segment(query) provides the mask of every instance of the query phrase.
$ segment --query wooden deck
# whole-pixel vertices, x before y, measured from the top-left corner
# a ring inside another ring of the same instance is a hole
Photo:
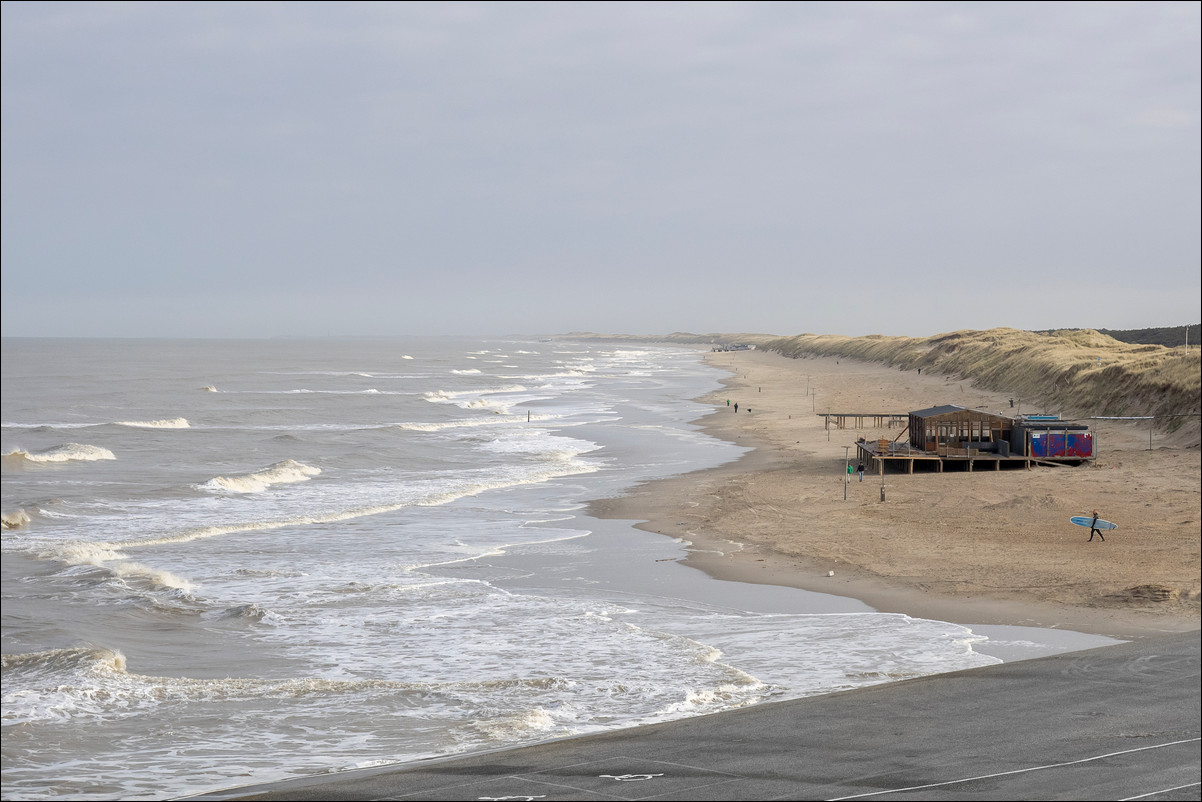
[[[825,419],[825,429],[841,429],[850,428],[861,429],[866,427],[866,421],[872,421],[868,428],[888,428],[905,427],[908,423],[908,415],[904,413],[842,413],[826,412],[817,414]]]
[[[1034,464],[1052,467],[1062,467],[1088,461],[1077,458],[1036,458],[1019,455],[1004,456],[975,449],[949,448],[936,453],[915,449],[907,442],[888,442],[888,447],[882,451],[879,440],[865,441],[856,442],[858,461],[866,466],[866,471],[882,475],[887,462],[892,467],[904,468],[906,473],[913,474],[915,464],[927,465],[937,472],[942,473],[946,465],[951,464],[964,467],[969,473],[975,470],[1000,470],[1004,467],[1031,469]]]

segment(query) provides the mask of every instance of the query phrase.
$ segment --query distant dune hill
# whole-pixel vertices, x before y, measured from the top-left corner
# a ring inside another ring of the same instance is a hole
[[[1157,416],[1156,428],[1174,434],[1182,445],[1197,447],[1202,439],[1202,350],[1195,344],[1188,348],[1123,342],[1093,329],[1079,329],[1036,332],[1002,328],[981,331],[965,330],[921,338],[875,335],[857,337],[808,334],[786,337],[764,334],[732,334],[604,335],[577,333],[569,337],[629,341],[661,341],[715,346],[743,343],[794,358],[826,356],[882,363],[904,370],[924,370],[968,380],[985,389],[1012,394],[1068,417],[1113,416]],[[943,399],[932,398],[931,405],[943,403]]]
[[[1202,325],[1197,324],[1186,326],[1166,327],[1124,330],[1097,329],[1100,332],[1122,342],[1140,344],[1156,344],[1174,347],[1181,345],[1192,345],[1197,346],[1202,342],[1199,338]]]
[[[958,331],[925,338],[894,337],[878,335],[856,337],[805,334],[792,337],[755,341],[757,347],[795,358],[831,356],[882,363],[902,369],[929,371],[970,380],[982,388],[1019,395],[1027,400],[1037,400],[1066,416],[1157,416],[1157,428],[1179,434],[1184,445],[1198,446],[1202,400],[1202,349],[1124,343],[1092,329],[1035,332],[998,328],[982,331]]]

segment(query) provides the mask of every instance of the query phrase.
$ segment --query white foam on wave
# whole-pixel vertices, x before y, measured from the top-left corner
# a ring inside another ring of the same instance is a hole
[[[5,726],[30,722],[90,719],[103,721],[146,714],[165,705],[247,700],[255,703],[263,699],[294,700],[315,697],[331,701],[351,695],[416,692],[420,695],[430,689],[427,685],[387,680],[360,679],[348,680],[309,678],[263,679],[251,678],[201,679],[142,675],[129,671],[125,656],[121,652],[100,647],[83,647],[19,654],[5,654],[0,659],[4,674],[2,719]]]
[[[411,395],[411,392],[382,391],[375,388],[370,388],[358,390],[335,390],[300,388],[283,390],[255,390],[223,391],[233,394],[256,395],[335,395],[339,396],[346,395]]]
[[[466,419],[438,422],[408,422],[395,424],[397,428],[410,431],[436,432],[452,429],[492,426],[530,422],[538,422],[558,419],[563,416],[551,414],[515,415],[507,415],[499,414],[495,417]]]
[[[23,509],[19,509],[11,512],[5,512],[0,519],[3,529],[17,529],[27,527],[31,521],[30,515]]]
[[[507,413],[512,407],[512,405],[486,399],[471,399],[458,404],[462,408],[472,410],[484,410],[500,414]]]
[[[492,718],[482,718],[472,722],[473,729],[490,741],[505,742],[521,741],[542,736],[562,726],[554,713],[544,708],[539,707],[522,710]],[[580,734],[579,730],[572,729],[558,734]]]
[[[38,555],[44,559],[55,559],[70,565],[94,565],[99,566],[108,562],[122,560],[126,556],[113,544],[78,541],[69,541],[47,547]]]
[[[185,418],[177,417],[177,418],[142,421],[120,421],[114,422],[118,425],[141,428],[152,428],[175,429],[190,428],[190,423]]]
[[[508,413],[517,402],[528,399],[516,398],[503,399],[491,397],[528,392],[528,387],[519,384],[489,388],[479,388],[461,391],[438,390],[424,393],[423,397],[432,403],[453,404],[463,409],[488,411],[501,414]]]
[[[264,469],[247,474],[230,476],[218,476],[199,485],[200,489],[208,491],[225,491],[243,493],[261,492],[277,484],[285,484],[306,481],[320,473],[322,469],[289,459],[274,464]]]
[[[593,442],[575,438],[568,438],[556,435],[544,429],[533,428],[510,431],[507,437],[494,439],[479,444],[480,448],[494,453],[534,455],[553,460],[569,460],[583,454],[598,450],[600,446]]]
[[[69,565],[86,565],[104,569],[112,576],[122,580],[148,584],[152,590],[174,590],[189,593],[195,588],[193,583],[170,572],[140,563],[127,560],[125,554],[111,544],[71,541],[42,548],[39,556],[44,559],[53,559]]]
[[[424,393],[426,400],[436,403],[454,403],[463,398],[476,398],[487,395],[525,392],[529,389],[523,384],[516,384],[497,387],[476,388],[469,390],[437,390]]]
[[[571,378],[575,379],[590,378],[596,374],[592,371],[576,370],[563,371],[547,373],[502,375],[498,378],[529,381],[543,381],[560,378]]]
[[[239,533],[268,531],[277,529],[335,523],[388,513],[411,507],[429,507],[442,506],[463,498],[490,491],[541,483],[564,476],[589,473],[599,470],[598,466],[576,459],[557,459],[537,466],[505,471],[494,468],[482,468],[461,476],[453,485],[434,483],[427,487],[413,490],[408,498],[392,503],[361,506],[316,514],[197,527],[161,536],[110,543],[91,544],[94,548],[116,550],[187,542]]]
[[[121,562],[107,567],[115,576],[124,580],[134,580],[142,582],[149,582],[153,588],[175,590],[190,594],[195,588],[193,583],[173,573],[140,563],[134,562]]]
[[[75,443],[66,443],[38,452],[30,452],[18,449],[3,455],[7,459],[17,459],[33,463],[59,463],[73,461],[83,461],[116,460],[115,455],[110,450],[98,446]]]

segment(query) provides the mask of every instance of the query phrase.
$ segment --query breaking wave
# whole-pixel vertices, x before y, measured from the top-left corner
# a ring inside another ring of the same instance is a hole
[[[16,450],[4,455],[4,459],[12,459],[32,463],[58,463],[72,461],[116,460],[115,454],[104,447],[74,443],[66,443],[38,452],[31,452],[20,450]]]
[[[464,409],[475,410],[485,410],[500,414],[508,412],[514,404],[514,400],[495,400],[487,397],[494,395],[528,392],[528,387],[519,384],[492,388],[481,388],[468,391],[452,391],[440,390],[424,393],[423,397],[432,403],[447,404],[452,404]]]
[[[142,428],[157,428],[172,429],[189,428],[190,424],[185,418],[179,417],[177,418],[145,421],[116,421],[117,425]]]
[[[390,698],[407,708],[441,698],[452,704],[464,698],[474,698],[478,683],[464,682],[439,683],[373,679],[335,679],[308,677],[271,679],[249,678],[197,678],[144,675],[129,671],[126,657],[119,651],[96,646],[85,646],[19,654],[3,654],[0,659],[4,675],[2,720],[5,726],[40,721],[65,721],[86,718],[101,721],[143,715],[167,705],[243,701],[256,703],[271,699],[287,702],[313,699],[316,704],[349,703],[354,699]],[[546,683],[546,679],[513,680],[514,691],[537,695]]]
[[[25,510],[22,509],[11,512],[5,512],[2,516],[2,529],[17,529],[26,527],[32,521],[29,515]]]
[[[485,395],[507,393],[526,392],[529,388],[521,383],[499,387],[483,388],[461,391],[437,390],[424,393],[423,396],[426,400],[437,403],[454,403],[464,397],[472,397],[477,398]]]
[[[93,543],[74,542],[60,545],[42,553],[42,558],[74,563],[119,560],[126,559],[120,550],[187,542],[242,533],[270,531],[290,527],[320,525],[351,520],[393,512],[410,507],[436,507],[488,491],[539,483],[569,475],[591,473],[600,469],[597,465],[572,458],[571,452],[565,452],[552,462],[537,470],[522,472],[518,475],[496,474],[492,469],[481,469],[462,482],[450,487],[434,483],[428,487],[417,489],[408,498],[389,503],[334,510],[315,514],[272,519],[244,521],[190,528],[171,533],[117,542]]]
[[[199,485],[200,489],[212,491],[224,491],[246,493],[260,492],[274,485],[305,481],[321,473],[322,469],[289,459],[274,464],[262,470],[242,475],[228,476],[218,476]]]
[[[495,417],[456,420],[452,421],[432,422],[421,423],[417,422],[397,423],[396,427],[404,430],[413,431],[435,432],[444,430],[485,426],[493,426],[501,424],[514,423],[537,422],[561,419],[562,415],[550,414],[534,414],[530,416],[498,413]]]
[[[42,559],[52,559],[74,566],[90,566],[100,569],[105,577],[119,580],[127,585],[150,591],[170,590],[191,593],[194,589],[193,583],[170,572],[137,562],[129,561],[119,549],[119,544],[111,544],[70,541],[45,548],[38,554]]]

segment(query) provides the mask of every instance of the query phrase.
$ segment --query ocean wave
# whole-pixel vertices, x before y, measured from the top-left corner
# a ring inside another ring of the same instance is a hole
[[[54,559],[70,565],[102,565],[108,562],[125,559],[125,555],[113,544],[78,541],[68,541],[43,548],[39,555],[43,559]]]
[[[489,718],[477,719],[471,722],[471,727],[488,741],[505,742],[521,741],[536,738],[544,737],[563,726],[552,711],[539,707],[518,711]],[[581,730],[569,729],[566,734],[579,734]]]
[[[478,443],[477,447],[494,453],[528,455],[537,455],[543,458],[558,461],[570,460],[580,455],[598,450],[600,446],[594,442],[550,434],[542,429],[524,429],[512,433],[504,439],[492,439]]]
[[[488,387],[457,391],[451,390],[436,390],[427,392],[422,395],[426,400],[437,403],[455,402],[463,398],[477,398],[488,395],[526,392],[529,388],[522,384],[513,384],[496,387]]]
[[[240,576],[259,577],[273,577],[292,578],[309,576],[303,571],[292,569],[261,569],[241,568],[234,572]]]
[[[320,473],[322,469],[289,459],[274,464],[264,469],[247,474],[231,476],[218,476],[199,485],[200,489],[210,491],[227,491],[245,493],[261,492],[276,484],[282,484],[306,481]]]
[[[175,533],[141,539],[109,543],[87,544],[96,549],[117,551],[127,549],[188,542],[233,534],[268,531],[284,528],[335,523],[394,512],[411,507],[433,507],[446,505],[459,499],[490,491],[541,483],[565,476],[591,473],[601,469],[597,465],[574,459],[564,459],[544,463],[539,468],[507,473],[488,468],[474,471],[460,483],[450,488],[436,484],[430,489],[415,491],[408,499],[393,503],[359,507],[280,519],[239,522],[193,528]]]
[[[277,622],[281,620],[279,616],[255,603],[248,603],[227,608],[218,612],[216,616],[221,619],[248,620],[254,622],[266,621]]]
[[[171,590],[189,594],[195,589],[193,583],[170,572],[135,562],[120,562],[104,566],[117,578],[137,584],[150,584],[150,590]]]
[[[5,512],[0,519],[3,529],[17,529],[26,527],[31,521],[30,515],[23,509],[10,512]]]
[[[15,460],[37,464],[58,463],[72,461],[116,460],[115,454],[104,447],[75,443],[64,443],[39,452],[30,452],[18,449],[3,455],[6,460]]]
[[[320,699],[336,700],[349,694],[365,696],[388,692],[421,696],[438,689],[430,684],[368,679],[342,680],[311,678],[262,679],[252,678],[204,679],[140,675],[129,670],[126,657],[119,651],[92,646],[19,654],[4,654],[0,659],[4,674],[2,719],[5,726],[41,721],[60,721],[84,719],[107,720],[142,715],[166,705],[197,702]]]
[[[500,414],[507,413],[513,405],[500,403],[484,399],[474,399],[458,404],[465,409],[476,409],[488,411]]]
[[[360,390],[316,390],[305,388],[282,391],[257,391],[263,394],[314,394],[337,395],[363,395],[384,394],[379,389],[371,388]]]
[[[143,421],[117,421],[115,425],[143,428],[157,428],[172,429],[189,428],[190,424],[185,418],[177,417],[178,418]]]
[[[406,422],[394,424],[398,428],[410,431],[437,432],[450,429],[467,428],[555,420],[561,420],[563,416],[559,414],[553,414],[511,415],[499,414],[493,417],[464,419],[436,422]]]
[[[519,399],[509,399],[505,400],[490,398],[492,396],[528,392],[526,385],[516,384],[491,388],[480,388],[464,391],[438,390],[424,393],[423,397],[432,403],[453,404],[463,409],[488,411],[501,414],[508,413]]]
[[[421,423],[398,423],[395,427],[409,431],[436,432],[451,429],[496,425],[524,421],[526,417],[512,416],[499,416],[494,418],[483,418],[467,420]]]
[[[126,661],[124,655],[119,652],[92,646],[57,649],[30,653],[17,653],[0,655],[0,666],[6,674],[6,679],[16,679],[16,675],[22,675],[25,679],[32,675],[61,675],[83,672],[88,673],[113,670],[121,672],[125,671]],[[13,672],[13,676],[9,677],[9,672]]]
[[[20,429],[30,429],[45,432],[50,432],[57,429],[76,429],[89,428],[100,424],[89,422],[20,423],[13,421],[9,421],[0,424],[3,428]]]
[[[210,392],[218,392],[217,388],[212,385],[208,385],[201,388],[199,388],[203,391]]]
[[[55,560],[70,566],[89,566],[100,569],[99,582],[115,579],[139,589],[153,592],[165,590],[190,594],[194,589],[193,583],[170,572],[129,560],[117,544],[79,541],[69,541],[43,547],[39,553],[41,559]]]

